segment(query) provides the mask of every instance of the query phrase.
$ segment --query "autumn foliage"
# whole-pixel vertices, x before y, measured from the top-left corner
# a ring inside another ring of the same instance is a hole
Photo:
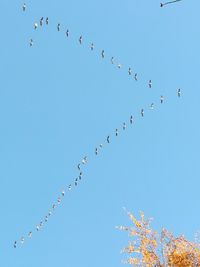
[[[146,220],[143,213],[140,211],[140,218],[138,221],[129,211],[127,213],[132,223],[132,226],[126,227],[123,226],[117,227],[120,230],[127,231],[131,239],[126,247],[121,251],[127,255],[127,258],[124,262],[133,266],[142,267],[200,267],[200,243],[198,242],[193,243],[186,240],[183,236],[175,237],[165,229],[162,229],[161,233],[159,234],[150,228],[151,219]]]

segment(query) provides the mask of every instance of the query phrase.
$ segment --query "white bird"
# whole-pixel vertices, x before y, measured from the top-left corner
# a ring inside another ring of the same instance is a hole
[[[164,98],[161,94],[160,99],[161,104],[164,102]]]
[[[82,160],[82,164],[86,164],[87,162],[87,156],[85,156]]]
[[[130,67],[129,66],[128,73],[130,76],[132,73],[132,71]]]
[[[60,31],[60,23],[58,23],[57,26],[57,31]]]
[[[103,146],[103,144],[100,144],[99,147],[102,148]]]
[[[36,30],[38,27],[38,23],[34,23],[34,29]]]
[[[141,109],[141,116],[144,117],[144,109]]]
[[[72,188],[71,183],[68,187],[69,192]]]
[[[63,190],[61,194],[62,194],[63,198],[65,195],[65,191]]]
[[[120,69],[122,68],[122,65],[119,63],[117,67]]]
[[[37,224],[36,229],[38,232],[40,229],[40,228]]]
[[[177,92],[178,97],[182,96],[181,95],[181,89],[178,89]]]
[[[101,53],[102,58],[106,57],[105,56],[105,51],[103,49]]]
[[[152,88],[152,81],[150,79],[148,83],[149,88]]]
[[[24,3],[22,7],[23,11],[25,12],[26,8],[26,3]]]
[[[137,78],[137,73],[135,73],[134,77],[135,81],[139,80]]]
[[[21,237],[21,243],[23,244],[25,240],[25,238],[23,237]]]
[[[31,38],[29,42],[29,46],[32,47],[33,45],[33,39]]]
[[[154,103],[151,103],[150,108],[151,109],[153,110],[154,108]]]

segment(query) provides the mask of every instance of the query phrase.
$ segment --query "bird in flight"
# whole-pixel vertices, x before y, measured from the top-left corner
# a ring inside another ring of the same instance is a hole
[[[172,1],[169,1],[164,3],[160,3],[160,7],[162,7],[166,5],[171,4],[182,1],[183,0],[176,0]]]
[[[26,8],[26,4],[24,3],[22,7],[22,9],[25,13]]]
[[[181,90],[179,89],[178,88],[177,93],[178,97],[182,96],[181,95]]]

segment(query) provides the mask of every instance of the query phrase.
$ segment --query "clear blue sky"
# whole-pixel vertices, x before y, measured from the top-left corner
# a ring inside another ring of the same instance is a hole
[[[100,267],[104,266],[121,267],[123,256],[120,251],[128,239],[125,233],[115,230],[115,225],[128,225],[129,221],[122,208],[124,206],[135,214],[142,210],[146,215],[154,217],[153,226],[157,230],[164,226],[177,235],[184,233],[187,238],[192,239],[195,232],[200,229],[199,201],[200,173],[199,167],[200,135],[199,119],[200,109],[199,49],[200,43],[199,15],[200,5],[199,0],[188,0],[160,9],[160,0],[90,1],[63,0],[51,1],[26,1],[27,10],[24,14],[21,9],[23,2],[15,0],[1,0],[1,10],[0,117],[0,200],[1,204],[0,265],[5,267],[66,266]],[[84,178],[79,187],[66,197],[44,229],[18,249],[13,249],[13,241],[21,237],[40,222],[57,196],[77,175],[77,163],[84,155],[88,155],[89,162],[84,174]],[[128,120],[131,113],[135,116],[135,123],[117,138],[111,137],[111,143],[102,150],[98,157],[93,156],[96,145],[105,141],[106,136],[114,133],[115,128],[121,127],[123,122]],[[33,24],[43,16],[49,16],[49,26],[33,31]],[[109,60],[112,55],[124,66],[120,70],[110,64]],[[127,73],[129,65],[138,75],[138,83],[130,78]],[[182,97],[178,99],[175,92],[179,86],[182,90]],[[158,99],[162,93],[165,97],[165,103],[161,106]],[[66,39],[64,32],[68,27],[70,31],[70,39]],[[89,48],[90,41],[95,43],[95,49],[92,53]],[[147,109],[150,103],[155,102],[155,111]],[[100,59],[101,49],[105,49],[105,60]],[[152,78],[153,88],[149,89],[146,82]],[[145,108],[145,118],[140,117],[140,108]],[[30,38],[34,39],[34,45],[31,49],[28,44]],[[57,33],[56,26],[59,21],[61,25],[61,32]],[[83,45],[79,46],[78,39],[83,34]]]

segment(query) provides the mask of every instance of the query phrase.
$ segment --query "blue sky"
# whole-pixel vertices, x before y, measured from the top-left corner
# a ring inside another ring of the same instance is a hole
[[[93,1],[89,0],[81,1],[26,1],[27,9],[24,14],[21,9],[23,2],[1,0],[1,20],[0,109],[0,179],[1,183],[0,192],[1,209],[0,266],[16,267],[59,266],[82,267],[122,266],[123,255],[119,252],[126,244],[128,237],[115,229],[115,225],[126,225],[130,223],[122,208],[125,207],[136,215],[141,210],[149,217],[154,217],[153,226],[158,232],[163,226],[176,234],[183,234],[191,240],[200,227],[199,202],[199,140],[200,132],[199,121],[200,107],[198,102],[200,97],[199,64],[199,12],[200,4],[198,0],[181,2],[161,9],[157,0],[147,1]],[[61,205],[43,229],[17,249],[13,249],[13,241],[25,235],[39,223],[60,193],[77,175],[77,164],[84,155],[88,155],[88,165],[84,170],[84,177],[77,189],[66,195]],[[34,31],[33,24],[43,16],[49,16],[49,25]],[[111,143],[105,146],[96,158],[94,152],[96,146],[104,142],[109,133],[111,137]],[[128,120],[131,113],[134,117],[134,124],[122,133],[122,123]],[[127,75],[129,65],[138,75],[138,83]],[[117,62],[122,64],[122,69],[118,69],[109,62],[112,55]],[[163,105],[158,104],[161,93],[166,98]],[[115,128],[121,129],[118,138],[113,137]],[[78,45],[78,37],[83,34],[83,46]],[[177,88],[181,88],[182,95],[179,100],[176,95]],[[93,52],[88,48],[91,41],[96,45]],[[105,49],[105,59],[100,58],[101,49]],[[67,27],[71,33],[69,38],[64,37]],[[56,26],[59,21],[62,30],[57,33]],[[151,78],[153,86],[149,90],[147,82]],[[153,111],[148,108],[153,101],[156,107]],[[33,48],[29,47],[29,38],[34,40]],[[140,112],[143,107],[146,115],[141,119]]]

